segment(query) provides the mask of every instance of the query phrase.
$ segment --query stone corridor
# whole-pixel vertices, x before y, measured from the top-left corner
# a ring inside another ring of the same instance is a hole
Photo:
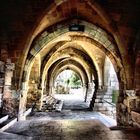
[[[136,140],[140,139],[139,135],[140,121],[140,0],[49,0],[1,0],[0,3],[0,127],[0,139],[4,140],[9,139],[18,140],[26,139],[67,140],[103,140]],[[56,94],[71,94],[70,89],[74,90],[81,87],[83,95],[83,102],[87,103],[83,107],[87,109],[85,112],[80,112],[81,103],[77,101],[76,109],[71,109],[75,106],[73,102],[76,96],[72,98],[71,104],[61,100],[56,100],[53,96]],[[116,120],[118,130],[110,130],[103,119],[101,114],[91,116],[89,110],[99,112],[112,117]],[[60,75],[69,69],[73,74],[68,78],[67,76],[61,77]],[[9,122],[17,122],[5,132],[3,127],[9,126]],[[61,111],[61,108],[63,113],[51,114],[48,111],[52,110]],[[46,120],[40,119],[45,117],[46,113],[50,114]],[[34,111],[34,115],[29,117],[28,115]],[[63,102],[65,104],[64,109],[62,109]],[[78,120],[80,115],[81,119]]]
[[[0,139],[3,140],[9,140],[7,139],[14,140],[139,140],[140,138],[139,130],[128,129],[120,130],[111,130],[98,120],[94,119],[96,120],[62,120],[52,121],[34,120],[22,121],[17,123],[6,131],[7,132],[0,133]]]

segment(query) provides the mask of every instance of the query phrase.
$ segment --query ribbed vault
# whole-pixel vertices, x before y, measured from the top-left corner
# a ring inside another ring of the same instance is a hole
[[[77,73],[82,80],[83,85],[85,84],[87,88],[87,94],[93,87],[89,86],[94,83],[96,88],[94,94],[93,101],[96,97],[97,90],[100,86],[104,86],[103,83],[104,83],[103,74],[105,58],[108,57],[111,61],[113,65],[117,75],[119,81],[120,87],[120,96],[123,96],[123,89],[131,88],[132,80],[131,78],[133,74],[131,70],[129,62],[124,60],[130,60],[128,55],[125,51],[125,44],[122,43],[119,32],[114,23],[107,15],[104,11],[95,1],[89,0],[83,0],[83,2],[76,0],[74,5],[68,0],[64,1],[60,0],[61,1],[54,1],[54,3],[51,3],[38,20],[36,25],[34,29],[31,33],[29,39],[26,43],[26,49],[25,54],[23,57],[22,64],[24,65],[22,73],[21,71],[22,79],[22,91],[23,91],[20,103],[21,112],[25,110],[26,100],[28,92],[28,84],[30,80],[30,75],[34,64],[37,58],[39,57],[40,64],[38,73],[40,74],[38,81],[38,88],[42,99],[43,94],[51,95],[51,88],[57,75],[66,69],[70,69]],[[83,26],[85,30],[76,30],[70,31],[70,25]],[[55,12],[57,15],[53,16]],[[90,106],[94,106],[94,101],[93,104]],[[84,12],[87,10],[88,8],[88,12]],[[64,8],[67,7],[68,9]]]
[[[60,62],[57,62],[59,63],[55,66],[51,65],[53,66],[49,69],[48,73],[48,77],[49,77],[48,81],[53,82],[55,81],[53,81],[57,76],[57,75],[63,71],[63,70],[67,69],[71,69],[77,73],[82,80],[83,84],[87,83],[91,80],[89,79],[88,79],[87,75],[88,75],[85,70],[83,66],[78,62],[70,58],[66,58],[66,61],[65,59]],[[88,73],[90,73],[89,70]]]
[[[124,83],[125,83],[125,76],[123,80],[120,77],[120,73],[117,71],[124,71],[123,66],[121,62],[121,58],[119,56],[119,52],[114,42],[113,38],[100,28],[96,26],[89,23],[78,20],[72,20],[68,25],[67,21],[63,26],[56,25],[51,27],[40,34],[33,42],[27,57],[26,64],[24,69],[23,80],[27,85],[28,83],[29,77],[32,66],[36,57],[40,56],[41,63],[40,68],[39,88],[41,89],[41,97],[44,94],[48,94],[48,95],[52,93],[52,88],[54,80],[59,73],[68,67],[75,71],[81,78],[84,85],[91,88],[89,84],[96,80],[96,89],[104,83],[102,73],[103,73],[102,68],[104,64],[105,56],[108,56],[112,62],[116,71],[118,75],[118,79]],[[79,24],[84,26],[85,28],[84,32],[73,31],[69,31],[69,24]],[[95,98],[96,93],[93,97]],[[88,88],[87,91],[88,93]]]

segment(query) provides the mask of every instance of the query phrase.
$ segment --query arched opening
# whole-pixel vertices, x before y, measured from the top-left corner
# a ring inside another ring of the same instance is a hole
[[[90,104],[90,110],[94,109],[94,104],[97,96],[98,88],[100,91],[104,85],[104,77],[103,66],[106,55],[110,59],[113,65],[118,78],[120,90],[119,97],[123,98],[123,89],[126,85],[126,77],[122,74],[124,71],[123,63],[122,63],[119,51],[115,42],[113,38],[101,28],[87,22],[76,19],[72,20],[61,23],[61,26],[59,26],[60,23],[53,26],[44,31],[38,36],[34,40],[30,48],[27,58],[28,58],[26,62],[25,71],[27,71],[27,67],[30,67],[30,65],[36,56],[39,55],[41,56],[41,62],[40,75],[41,73],[40,82],[40,86],[41,98],[40,109],[42,106],[42,101],[44,93],[48,95],[52,93],[53,80],[51,79],[52,73],[54,74],[58,72],[55,70],[64,65],[68,58],[69,60],[75,62],[70,62],[75,66],[79,68],[86,76],[88,80],[84,83],[86,91],[86,97],[85,101],[89,100]],[[74,23],[81,25],[85,27],[85,29],[82,33],[78,31],[69,31],[70,26],[69,25]],[[23,79],[27,81],[29,76],[27,72],[24,72]],[[88,50],[87,48],[88,45]]]
[[[0,103],[0,112],[9,116],[9,118],[18,117],[18,121],[25,119],[27,114],[32,110],[32,120],[36,119],[38,116],[42,119],[76,119],[100,119],[102,115],[111,117],[117,120],[117,126],[140,126],[139,118],[140,114],[140,54],[139,45],[140,41],[139,23],[140,25],[139,14],[140,5],[138,1],[126,1],[122,3],[121,1],[105,0],[48,0],[35,2],[34,0],[17,2],[17,1],[6,3],[1,2],[0,8],[2,12],[0,14],[1,19],[0,30]],[[80,123],[70,121],[75,128],[78,127],[75,132],[79,132],[79,137],[75,136],[79,139],[84,139],[85,134],[92,133],[91,128],[96,128],[90,125],[87,132],[87,127],[83,127],[79,129]],[[67,69],[76,72],[69,79],[63,72],[67,73]],[[82,104],[87,105],[87,109],[78,108]],[[60,127],[60,131],[62,125],[66,127],[65,123],[59,123],[55,123]],[[46,127],[43,122],[40,126],[44,132]],[[69,139],[62,137],[63,133],[58,139]],[[35,129],[40,127],[35,123]],[[23,131],[28,133],[27,129],[23,129]],[[111,123],[109,119],[105,122]],[[64,100],[62,96],[67,96]],[[55,129],[51,130],[55,133]],[[85,123],[86,126],[90,123]],[[61,109],[57,107],[60,105]],[[76,101],[77,109],[75,106]],[[52,127],[48,127],[50,130]],[[40,133],[37,137],[39,138]],[[76,139],[72,137],[71,139]],[[104,139],[109,139],[105,137]],[[104,119],[99,120],[103,121]]]
[[[57,78],[53,80],[55,81],[54,84],[54,94],[68,94],[72,92],[71,89],[78,89],[82,87],[82,82],[80,78],[77,74],[78,73],[76,73],[71,70],[65,70],[58,74],[58,76],[56,77]],[[60,91],[59,89],[60,87]]]
[[[65,26],[61,28],[61,34],[56,34],[57,30],[54,31],[52,40],[49,40],[49,36],[46,31],[42,33],[43,35],[36,39],[33,43],[31,47],[30,51],[28,55],[28,60],[26,64],[26,67],[30,66],[35,56],[40,55],[41,59],[40,74],[41,74],[40,81],[40,86],[41,90],[39,90],[41,97],[40,106],[40,110],[43,102],[44,95],[52,95],[54,92],[53,84],[55,83],[53,78],[57,76],[63,69],[59,71],[60,67],[69,66],[73,65],[73,67],[77,67],[79,72],[77,73],[84,73],[83,80],[84,78],[83,86],[85,89],[85,102],[90,103],[90,109],[95,109],[96,102],[99,90],[101,90],[104,85],[104,76],[103,66],[106,55],[109,57],[114,67],[115,71],[119,71],[123,69],[116,46],[108,36],[102,29],[95,31],[95,26],[82,21],[81,22],[87,29],[81,34],[78,32],[69,32],[69,26],[65,24]],[[120,73],[117,73],[118,78],[121,82]],[[25,73],[25,79],[28,79],[29,75]],[[101,35],[104,40],[101,40],[97,37]],[[92,29],[94,31],[89,33],[88,28]],[[76,20],[70,22],[78,22]],[[87,45],[90,48],[86,49]]]
[[[86,103],[85,100],[86,96],[86,92],[84,92],[83,82],[80,76],[75,72],[71,70],[65,70],[63,71],[57,75],[56,79],[54,79],[54,93],[53,93],[55,98],[59,100],[63,100],[64,102],[63,109],[66,110],[83,110],[89,108],[89,103]]]

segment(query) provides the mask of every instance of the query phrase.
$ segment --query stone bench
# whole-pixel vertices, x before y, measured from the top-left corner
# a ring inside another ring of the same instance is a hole
[[[44,100],[44,104],[42,108],[43,111],[48,110],[52,110],[61,111],[63,106],[63,101],[56,99],[55,98],[51,96],[47,96],[45,102]]]
[[[57,111],[61,111],[63,106],[63,101],[62,100],[58,100],[57,104],[55,106],[55,110]]]
[[[58,100],[51,96],[47,96],[46,99],[46,103],[45,104],[47,109],[50,110],[56,109],[55,108],[55,106]]]

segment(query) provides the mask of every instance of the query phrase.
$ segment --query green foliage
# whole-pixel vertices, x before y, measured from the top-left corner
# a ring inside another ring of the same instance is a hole
[[[118,98],[119,94],[118,90],[113,90],[112,93],[112,103],[117,103]]]
[[[68,86],[70,82],[70,79],[66,79],[65,82],[67,85]]]
[[[70,77],[63,77],[61,80],[61,85],[64,85],[62,86],[69,88],[67,87],[76,88],[80,88],[81,86],[81,82],[82,84],[81,80],[78,75],[74,72],[73,71],[70,75]],[[58,82],[59,84],[60,81],[60,77]]]
[[[81,87],[81,81],[77,74],[76,73],[72,73],[72,74],[70,78],[70,86],[74,88],[78,88]]]

